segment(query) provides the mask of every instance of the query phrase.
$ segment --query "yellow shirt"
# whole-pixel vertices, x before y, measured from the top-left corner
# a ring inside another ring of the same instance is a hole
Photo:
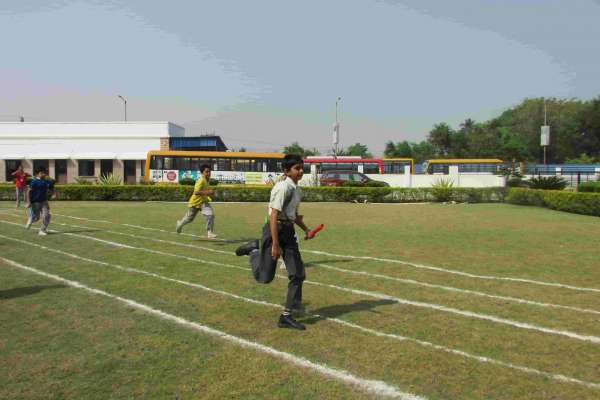
[[[190,198],[188,202],[188,208],[200,208],[203,203],[207,203],[211,201],[211,197],[204,195],[195,195],[196,192],[204,190],[209,189],[209,183],[203,175],[196,182],[194,188],[194,194]]]

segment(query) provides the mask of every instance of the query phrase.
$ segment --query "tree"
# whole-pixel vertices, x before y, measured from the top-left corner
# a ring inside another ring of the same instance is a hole
[[[384,152],[384,156],[387,158],[392,158],[396,157],[396,148],[393,142],[391,140],[387,142],[386,143]]]
[[[401,141],[403,142],[398,142],[395,147],[396,148],[395,157],[402,158],[412,158],[413,156],[412,145],[407,141]]]
[[[299,145],[300,144],[296,141],[291,144],[291,145],[284,147],[283,152],[285,154],[295,154],[299,155],[303,158],[307,156],[311,156],[320,155],[319,151],[315,148],[311,149],[306,149]]]
[[[369,151],[367,146],[357,142],[357,143],[354,144],[350,146],[345,150],[342,150],[339,155],[352,156],[359,156],[363,158],[372,158],[372,154]]]
[[[443,122],[438,124],[434,125],[433,129],[429,132],[428,139],[429,143],[433,146],[437,155],[444,157],[448,156],[451,148],[451,139],[453,132],[449,125]]]
[[[412,149],[412,155],[416,163],[421,163],[427,160],[435,157],[435,149],[428,141],[424,140],[419,143],[412,143],[411,147]]]

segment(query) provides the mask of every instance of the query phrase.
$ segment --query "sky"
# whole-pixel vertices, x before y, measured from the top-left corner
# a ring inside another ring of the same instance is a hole
[[[0,121],[16,121],[23,115],[26,121],[113,121],[124,119],[123,104],[117,95],[125,96],[129,121],[168,120],[185,127],[187,135],[219,134],[230,148],[275,152],[295,141],[326,154],[331,148],[336,99],[340,96],[340,144],[346,147],[356,142],[365,143],[374,154],[381,154],[387,141],[422,141],[435,123],[446,122],[455,127],[467,118],[482,122],[529,97],[594,98],[600,95],[600,81],[597,76],[600,59],[600,0],[303,0],[207,1],[91,0],[5,0],[0,3],[0,37],[2,52],[0,67]]]

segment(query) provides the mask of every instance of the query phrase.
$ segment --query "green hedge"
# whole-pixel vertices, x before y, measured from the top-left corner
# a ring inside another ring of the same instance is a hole
[[[582,183],[578,186],[578,190],[581,192],[600,192],[600,181],[589,181],[591,182],[586,182]]]
[[[600,193],[581,193],[565,191],[558,191],[540,190],[516,188],[511,188],[506,199],[507,202],[514,204],[541,206],[560,211],[589,215],[600,216]]]
[[[113,186],[105,185],[56,185],[59,200],[102,200],[109,201],[113,200],[134,201],[185,201],[192,195],[193,187],[185,185],[117,185]],[[305,187],[303,191],[303,200],[309,202],[332,202],[336,201],[349,202],[355,201],[362,202],[388,202],[393,203],[435,201],[439,197],[433,188],[414,188],[408,189],[400,188],[378,187]],[[219,185],[213,198],[216,201],[265,202],[269,200],[271,187],[266,186],[254,187],[234,186],[223,186]],[[461,202],[504,202],[505,188],[450,188],[447,200]],[[0,200],[14,200],[15,196],[14,185],[0,185]]]

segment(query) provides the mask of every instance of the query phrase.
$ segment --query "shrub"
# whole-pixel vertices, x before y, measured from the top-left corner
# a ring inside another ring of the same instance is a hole
[[[565,191],[536,190],[530,189],[511,188],[507,198],[507,202],[515,204],[542,206],[555,210],[575,213],[589,215],[600,216],[600,193],[581,193]]]
[[[101,185],[121,185],[122,183],[122,179],[116,176],[112,173],[108,173],[110,174],[101,175],[98,180],[98,184]]]
[[[529,187],[533,189],[550,190],[563,190],[567,186],[567,182],[562,178],[558,176],[550,176],[548,177],[540,176],[538,177],[532,177],[528,182]]]
[[[581,183],[578,187],[578,191],[583,192],[600,192],[600,181],[589,181],[591,182],[587,182]]]
[[[187,178],[182,178],[179,182],[180,185],[185,185],[194,186],[196,181],[192,178],[186,177]]]
[[[74,179],[76,183],[76,184],[81,185],[90,185],[93,183],[92,180],[81,177],[75,177]]]
[[[116,201],[187,201],[193,192],[193,187],[188,185],[168,184],[144,185],[69,185],[56,185],[59,195],[58,200],[93,200]],[[383,203],[418,202],[431,201],[436,200],[432,188],[349,187],[303,187],[303,200],[309,202],[344,202],[363,201]],[[218,188],[212,198],[216,201],[265,202],[269,201],[271,186],[265,186],[223,185]],[[482,202],[494,202],[503,201],[505,194],[505,188],[450,188],[451,198],[457,201]],[[15,191],[13,185],[0,185],[0,200],[15,200]]]
[[[453,196],[452,197],[453,180],[449,178],[441,178],[436,180],[436,181],[432,186],[432,191],[435,201],[442,202],[446,202],[451,200]]]
[[[211,178],[209,180],[209,185],[212,186],[217,186],[219,183],[219,181],[215,179]]]

